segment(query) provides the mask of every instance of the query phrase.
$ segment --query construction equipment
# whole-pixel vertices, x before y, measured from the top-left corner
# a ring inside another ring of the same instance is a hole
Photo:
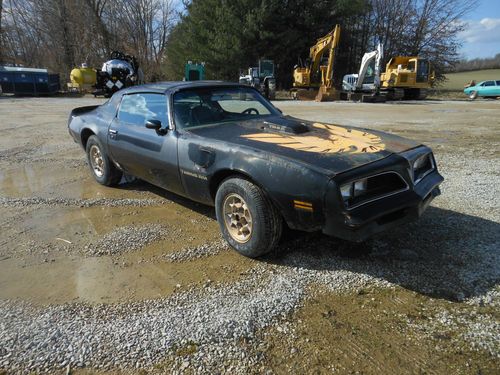
[[[317,40],[316,44],[310,48],[309,58],[307,63],[295,67],[293,73],[293,83],[292,94],[294,98],[303,100],[314,99],[317,101],[324,101],[337,99],[339,94],[333,86],[333,68],[336,48],[338,47],[340,36],[340,25],[336,25],[334,29],[325,36]],[[328,60],[323,65],[323,55],[328,49]]]
[[[110,59],[104,63],[100,71],[97,72],[94,96],[103,95],[106,97],[110,97],[115,92],[125,87],[143,83],[144,81],[144,75],[138,64],[137,59],[133,56],[117,51],[111,53]]]
[[[383,56],[383,45],[379,42],[375,51],[365,53],[363,56],[359,71],[357,74],[348,74],[344,76],[342,85],[343,91],[340,97],[349,100],[353,100],[365,102],[386,102],[386,95],[380,92],[380,69]]]
[[[70,81],[67,85],[69,91],[78,92],[91,92],[95,87],[97,76],[96,69],[88,67],[86,63],[83,63],[80,67],[72,69],[70,76]]]
[[[188,61],[185,66],[185,72],[184,81],[193,81],[204,80],[205,78],[205,64],[204,62],[200,63],[193,63],[192,61]]]
[[[424,59],[417,56],[397,56],[390,59],[386,66],[386,71],[381,74],[381,90],[387,92],[388,99],[425,99],[429,90],[433,85],[435,78],[434,72],[428,59]]]
[[[271,100],[275,100],[276,88],[275,65],[273,60],[269,60],[261,59],[259,62],[258,67],[250,67],[246,72],[240,72],[239,83],[251,86],[256,88],[267,98]]]

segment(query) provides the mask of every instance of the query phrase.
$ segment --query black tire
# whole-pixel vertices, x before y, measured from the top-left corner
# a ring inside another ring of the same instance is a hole
[[[254,258],[269,252],[276,247],[281,237],[283,224],[281,216],[278,210],[261,189],[251,182],[245,179],[236,177],[231,177],[222,182],[217,191],[215,201],[216,215],[223,236],[232,247],[241,254],[247,257]],[[230,233],[224,217],[224,206],[227,200],[236,195],[241,197],[245,203],[251,215],[252,227],[249,235],[249,239],[244,242],[236,240]]]
[[[477,91],[473,91],[469,94],[469,98],[472,100],[475,100],[477,98],[478,94],[478,92]]]
[[[107,155],[102,144],[98,138],[94,134],[88,138],[86,146],[87,160],[89,167],[94,178],[97,182],[103,185],[108,186],[112,186],[116,185],[120,182],[123,173],[113,164]],[[95,151],[95,147],[99,151],[102,161],[102,165],[99,167],[103,170],[100,174],[95,170],[94,166],[96,163],[91,161],[91,152]]]

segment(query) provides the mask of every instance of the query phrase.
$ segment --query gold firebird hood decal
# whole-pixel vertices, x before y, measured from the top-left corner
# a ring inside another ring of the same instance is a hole
[[[316,153],[348,153],[352,154],[361,153],[373,153],[385,150],[386,146],[379,136],[361,130],[351,129],[333,125],[318,123],[313,123],[313,129],[306,133],[300,134],[270,133],[259,133],[244,135],[241,137],[256,141],[270,143],[300,151]]]

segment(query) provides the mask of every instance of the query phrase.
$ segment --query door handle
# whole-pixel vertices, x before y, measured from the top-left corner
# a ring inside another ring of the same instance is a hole
[[[109,129],[108,132],[110,135],[115,135],[119,132],[117,130],[113,129]]]

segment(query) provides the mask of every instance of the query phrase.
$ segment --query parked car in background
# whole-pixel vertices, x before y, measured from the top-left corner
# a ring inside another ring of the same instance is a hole
[[[480,82],[476,85],[470,86],[464,89],[464,93],[472,100],[476,99],[478,97],[500,97],[500,80],[489,80]]]
[[[214,206],[222,234],[231,246],[245,256],[256,257],[273,249],[279,241],[284,223],[294,229],[306,231],[321,231],[325,234],[353,241],[360,241],[376,233],[418,218],[440,192],[439,186],[442,181],[431,149],[416,142],[379,131],[303,120],[285,116],[255,89],[247,86],[220,82],[196,81],[160,83],[133,87],[118,91],[103,105],[77,108],[72,111],[68,125],[71,136],[86,151],[91,173],[97,182],[104,185],[113,185],[119,182],[124,172],[138,177],[160,187],[198,202]]]

